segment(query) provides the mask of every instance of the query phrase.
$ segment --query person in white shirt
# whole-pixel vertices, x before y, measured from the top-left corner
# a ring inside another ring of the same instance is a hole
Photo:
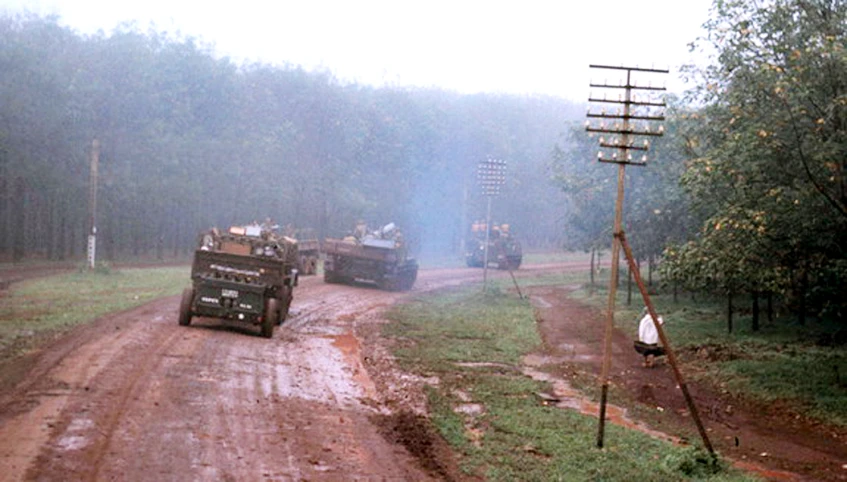
[[[651,316],[646,307],[642,312],[642,316],[639,323],[638,334],[638,340],[634,342],[636,351],[644,356],[644,366],[649,368],[654,366],[655,357],[664,355],[664,348],[659,343],[659,336],[655,325]],[[659,315],[658,322],[663,325],[663,318]]]

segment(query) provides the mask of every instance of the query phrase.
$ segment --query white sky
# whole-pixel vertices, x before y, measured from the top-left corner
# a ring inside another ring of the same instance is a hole
[[[670,75],[664,76],[669,90],[680,93],[686,87],[679,79],[679,65],[697,60],[688,53],[688,44],[702,34],[701,25],[707,20],[711,0],[616,0],[596,1],[550,0],[237,0],[0,0],[0,12],[19,12],[26,9],[37,14],[58,14],[61,23],[82,33],[109,32],[120,23],[133,20],[144,32],[152,21],[157,29],[189,35],[213,45],[216,53],[239,62],[246,60],[330,71],[341,80],[373,85],[432,86],[465,93],[502,92],[521,94],[549,94],[577,101],[587,101],[590,81],[603,81],[602,74],[588,68],[589,64],[630,65],[671,69]]]

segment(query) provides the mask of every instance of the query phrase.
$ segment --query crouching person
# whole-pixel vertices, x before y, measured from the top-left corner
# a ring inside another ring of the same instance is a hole
[[[642,312],[642,316],[639,323],[638,334],[638,340],[634,341],[635,350],[644,357],[644,366],[650,368],[654,366],[656,357],[663,356],[665,353],[664,347],[659,344],[659,339],[658,332],[651,316],[646,307]],[[663,318],[659,315],[658,320],[659,324],[663,324]]]

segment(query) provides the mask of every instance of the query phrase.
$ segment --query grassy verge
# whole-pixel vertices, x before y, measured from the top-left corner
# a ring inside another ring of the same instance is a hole
[[[104,314],[134,307],[159,297],[176,294],[189,283],[189,269],[185,267],[158,267],[131,269],[101,269],[93,272],[81,271],[15,283],[0,298],[0,362],[37,348],[39,344],[56,337],[80,324],[89,322]]]
[[[498,285],[483,294],[477,285],[448,292],[423,295],[390,311],[389,316],[394,322],[385,327],[386,334],[401,340],[395,353],[404,369],[440,379],[439,385],[427,388],[433,422],[439,431],[461,456],[461,468],[465,473],[491,480],[657,480],[751,480],[740,474],[703,462],[701,454],[690,448],[680,447],[614,426],[607,429],[613,444],[600,451],[595,448],[596,418],[546,405],[534,394],[551,391],[547,383],[534,381],[521,373],[519,367],[522,357],[538,349],[541,341],[536,330],[532,307],[524,300],[502,294],[506,285]]]
[[[576,252],[552,251],[554,252],[525,252],[523,255],[523,262],[529,264],[567,263],[568,262],[590,262],[590,256],[588,253]]]
[[[800,413],[811,416],[824,422],[847,427],[847,352],[843,346],[823,346],[840,327],[812,319],[802,326],[790,317],[767,322],[763,311],[760,330],[754,333],[751,328],[751,314],[735,314],[733,333],[728,333],[725,300],[680,296],[676,302],[670,294],[651,295],[651,299],[666,322],[665,328],[673,347],[687,367],[685,372],[693,378],[707,381],[718,388],[763,404],[779,401]],[[636,288],[632,296],[632,304],[627,306],[625,288],[619,291],[616,316],[620,328],[629,322],[635,334],[638,314],[644,305]],[[590,296],[584,290],[573,295],[605,309],[608,292],[605,285]]]
[[[528,251],[523,253],[522,259],[524,264],[541,264],[575,262],[589,262],[590,258],[589,254],[580,252],[548,251]],[[419,257],[418,261],[422,268],[428,269],[445,268],[461,268],[466,267],[464,256],[448,255],[426,254]]]

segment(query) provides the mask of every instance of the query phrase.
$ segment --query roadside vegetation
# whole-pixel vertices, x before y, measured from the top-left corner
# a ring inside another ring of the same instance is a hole
[[[741,299],[752,298],[791,313],[800,325],[811,319],[827,319],[844,327],[847,319],[847,259],[843,248],[847,224],[847,87],[847,2],[780,0],[749,2],[716,0],[704,25],[705,35],[692,43],[692,50],[714,52],[707,64],[683,67],[693,86],[682,98],[667,98],[665,134],[650,147],[647,166],[627,168],[624,228],[637,259],[658,268],[665,280],[683,290],[722,299],[727,312]],[[566,213],[569,249],[609,249],[615,194],[614,171],[605,163],[584,162],[597,154],[598,139],[588,137],[583,126],[574,124],[570,133],[572,142],[554,151],[553,167],[559,184],[572,207]],[[760,321],[754,307],[751,326],[756,332]],[[761,342],[771,346],[774,335],[764,333]]]
[[[183,267],[126,268],[117,270],[101,264],[95,271],[79,271],[53,276],[22,281],[11,285],[0,297],[0,363],[38,348],[41,344],[61,336],[80,324],[88,323],[105,314],[132,308],[161,297],[177,294],[187,285],[189,278],[188,268]]]
[[[847,427],[847,353],[844,349],[844,329],[838,322],[820,318],[808,319],[802,324],[791,314],[778,313],[770,320],[765,319],[755,330],[751,304],[738,303],[735,307],[734,328],[730,334],[727,325],[724,300],[717,297],[688,294],[674,298],[671,293],[663,293],[650,295],[652,301],[666,322],[665,329],[675,350],[686,365],[685,370],[688,376],[709,382],[717,389],[756,403],[767,404],[778,401],[788,409],[823,422]],[[627,304],[626,288],[622,283],[616,306],[616,318],[619,326],[631,319],[633,327],[644,304],[636,287],[632,293],[631,304]],[[601,308],[607,307],[607,279],[598,282],[592,296],[586,288],[575,292],[573,296]]]
[[[692,447],[680,447],[644,434],[612,426],[608,428],[610,442],[603,451],[595,448],[597,424],[596,418],[549,405],[536,394],[550,391],[547,382],[535,381],[522,373],[520,368],[522,357],[539,350],[541,342],[536,328],[533,310],[528,302],[505,292],[510,288],[506,281],[497,281],[484,294],[477,284],[450,291],[422,295],[391,310],[388,316],[395,322],[385,327],[386,334],[400,340],[395,353],[403,369],[438,378],[439,384],[427,388],[433,422],[441,434],[460,455],[460,467],[465,473],[493,480],[754,480],[720,464],[713,464],[705,453]]]

